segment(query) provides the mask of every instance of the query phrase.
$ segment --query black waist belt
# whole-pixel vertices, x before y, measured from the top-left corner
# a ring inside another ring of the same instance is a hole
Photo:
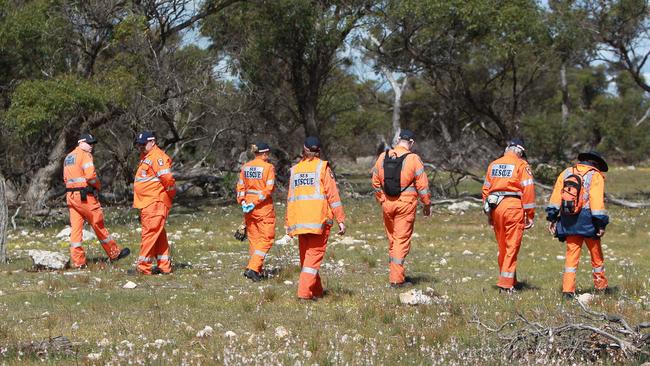
[[[73,188],[66,188],[66,192],[85,192],[88,194],[93,194],[93,190],[88,187],[77,187]]]
[[[521,196],[514,192],[509,192],[502,191],[498,192],[491,192],[490,194],[503,197],[506,198],[508,197],[521,199]]]

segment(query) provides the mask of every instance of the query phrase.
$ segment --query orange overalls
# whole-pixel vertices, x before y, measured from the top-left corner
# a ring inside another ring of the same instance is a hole
[[[497,286],[506,289],[512,289],[516,284],[516,267],[518,253],[521,245],[526,219],[533,220],[536,206],[535,199],[534,180],[528,164],[525,160],[520,158],[513,152],[506,152],[504,156],[494,161],[488,166],[482,191],[483,202],[491,194],[504,197],[496,209],[490,211],[491,218],[499,249],[498,254],[499,276]]]
[[[554,222],[559,219],[556,225],[556,234],[560,240],[565,241],[567,246],[566,250],[565,265],[563,276],[563,293],[575,293],[576,285],[576,272],[578,267],[583,241],[586,245],[591,255],[592,275],[595,288],[600,290],[608,288],[608,281],[605,275],[604,264],[604,258],[601,245],[601,239],[596,234],[599,228],[604,229],[608,223],[609,219],[604,203],[605,176],[594,167],[586,164],[578,164],[573,168],[567,169],[557,178],[547,211],[549,219]],[[584,199],[584,204],[579,214],[572,216],[560,215],[561,197],[565,178],[576,173],[581,176],[583,185],[582,192]]]
[[[120,249],[107,230],[104,225],[104,218],[102,209],[98,200],[94,193],[85,194],[80,190],[91,187],[97,190],[101,189],[101,183],[97,177],[91,153],[85,151],[78,147],[66,156],[64,163],[63,176],[67,192],[67,205],[69,209],[71,226],[70,241],[70,253],[73,266],[78,268],[86,264],[85,252],[82,246],[82,233],[84,221],[88,222],[95,232],[100,243],[110,259],[116,259],[119,255]],[[86,195],[86,201],[82,200],[82,195]]]
[[[285,225],[290,236],[298,235],[299,243],[301,271],[298,288],[297,297],[305,299],[311,299],[324,296],[319,271],[325,252],[333,217],[340,223],[344,222],[345,216],[333,173],[328,166],[327,162],[315,157],[304,159],[291,168],[291,172]]]
[[[152,149],[140,157],[140,163],[136,172],[134,182],[134,208],[141,209],[141,215],[142,233],[140,253],[137,262],[137,270],[144,274],[152,274],[152,264],[156,262],[159,269],[163,274],[172,272],[171,260],[165,227],[165,222],[172,204],[172,200],[176,193],[175,180],[171,172],[172,160],[155,144]]]
[[[389,282],[395,284],[399,284],[405,282],[405,274],[404,261],[410,250],[411,238],[415,222],[418,196],[424,205],[430,205],[430,195],[427,176],[424,171],[424,166],[418,155],[412,153],[403,160],[400,178],[402,192],[399,197],[389,197],[383,192],[384,178],[384,172],[383,165],[386,154],[382,153],[377,160],[372,171],[372,184],[377,201],[381,204],[385,229],[389,243]],[[411,152],[402,146],[398,146],[394,149],[389,151],[389,155],[398,157]]]
[[[237,186],[237,201],[241,205],[244,201],[255,204],[254,210],[244,215],[247,234],[250,242],[249,250],[250,258],[247,268],[259,273],[262,271],[264,260],[273,244],[275,233],[275,215],[272,196],[275,182],[275,171],[273,165],[259,157],[255,159],[245,164],[242,168]]]

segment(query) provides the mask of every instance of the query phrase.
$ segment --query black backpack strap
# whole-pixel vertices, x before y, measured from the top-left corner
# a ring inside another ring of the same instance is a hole
[[[414,176],[413,180],[406,186],[402,189],[400,190],[400,194],[402,193],[408,188],[412,185],[414,184],[416,177]],[[404,162],[404,161],[408,155],[412,154],[414,153],[409,152],[405,154],[400,157],[404,160],[402,160],[402,167]]]

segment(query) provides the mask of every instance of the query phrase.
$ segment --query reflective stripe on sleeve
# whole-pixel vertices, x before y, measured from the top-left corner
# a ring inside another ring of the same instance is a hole
[[[239,185],[243,185],[244,183],[244,181],[240,179],[239,178],[238,183]]]
[[[373,190],[376,192],[381,192],[383,191],[381,187],[373,187]]]
[[[135,182],[148,182],[150,181],[155,182],[159,182],[160,180],[159,178],[155,177],[137,177],[139,178],[135,178]]]
[[[421,175],[424,171],[424,168],[420,168],[422,169],[418,169],[415,173],[416,178],[417,177]]]
[[[371,173],[374,174],[378,174],[378,169],[375,167],[374,167],[371,169]]]
[[[429,190],[427,189],[421,189],[423,190],[419,190],[418,193],[418,194],[422,195],[426,195],[429,194]]]
[[[604,216],[608,214],[608,211],[606,210],[593,210],[591,211],[592,215],[599,215]]]
[[[82,165],[82,169],[84,169],[84,170],[90,167],[94,166],[93,162],[89,162],[87,163],[86,163]]]
[[[245,196],[245,193],[241,191],[237,193],[238,198],[239,197],[241,197]]]
[[[71,242],[70,245],[71,248],[75,248],[83,246],[81,242]]]
[[[530,203],[532,204],[523,204],[523,208],[526,209],[532,209],[536,208],[536,204],[534,203]]]
[[[485,180],[484,181],[484,182],[483,186],[487,188],[490,188],[491,187],[491,183],[489,181]]]
[[[342,206],[342,203],[339,201],[333,203],[329,206],[332,208],[336,208]]]
[[[318,270],[310,267],[302,267],[302,268],[301,272],[308,273],[313,275],[317,275],[318,274]]]
[[[534,180],[533,179],[529,179],[527,180],[521,181],[521,186],[524,187],[529,185],[534,184]]]
[[[577,270],[577,268],[573,267],[565,267],[565,273],[575,273]]]
[[[151,166],[152,164],[151,160],[147,159],[143,160],[141,162]]]
[[[174,185],[172,185],[168,187],[167,186],[166,191],[172,191],[176,190],[176,186]]]
[[[560,206],[556,204],[549,204],[548,206],[549,208],[558,209],[559,211],[560,207]]]
[[[403,265],[405,259],[401,259],[393,257],[389,257],[389,262],[394,263],[399,265]]]
[[[270,179],[266,181],[266,185],[274,185],[274,180],[272,179]]]
[[[500,276],[506,278],[514,278],[515,276],[515,272],[500,272]]]
[[[261,258],[265,258],[267,254],[267,253],[264,252],[260,250],[255,250],[254,253],[254,255],[257,255],[263,257]]]
[[[171,170],[169,169],[163,169],[159,171],[158,170],[157,177],[159,177],[165,174],[169,174]]]
[[[93,184],[97,183],[97,180],[95,179],[90,179],[89,181],[88,179],[88,184]]]
[[[592,268],[592,272],[595,273],[600,273],[604,272],[604,266],[599,266],[601,267]]]
[[[416,188],[412,187],[408,187],[401,192],[417,192]]]

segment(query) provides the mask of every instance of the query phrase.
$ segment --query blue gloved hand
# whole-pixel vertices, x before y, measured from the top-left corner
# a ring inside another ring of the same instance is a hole
[[[252,211],[254,209],[255,205],[256,204],[243,202],[242,205],[242,209],[244,213],[248,213]]]

